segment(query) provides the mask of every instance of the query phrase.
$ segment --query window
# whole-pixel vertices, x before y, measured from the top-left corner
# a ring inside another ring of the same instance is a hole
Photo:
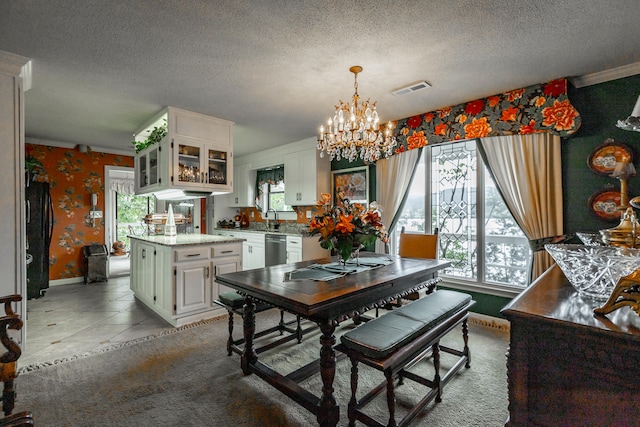
[[[273,209],[279,212],[293,212],[293,208],[285,204],[285,184],[282,180],[276,184],[267,184],[268,187],[267,191],[268,197],[268,204],[267,209]]]
[[[531,256],[528,241],[510,214],[482,160],[477,154],[475,139],[456,143],[440,144],[426,147],[415,176],[397,226],[398,231],[404,226],[406,231],[431,232],[437,228],[440,235],[439,257],[452,262],[452,267],[442,272],[441,277],[447,281],[500,289],[520,289],[527,286]],[[399,238],[399,232],[395,232],[395,243]],[[426,221],[426,211],[430,214]]]

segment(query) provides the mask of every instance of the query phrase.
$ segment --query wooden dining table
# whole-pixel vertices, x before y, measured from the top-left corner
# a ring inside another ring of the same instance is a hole
[[[338,324],[349,318],[357,319],[368,310],[385,305],[399,298],[431,285],[436,279],[438,271],[450,266],[450,262],[443,260],[407,258],[388,256],[390,264],[326,281],[305,279],[301,280],[289,280],[289,273],[316,264],[335,262],[336,258],[331,258],[280,265],[226,274],[216,275],[216,282],[235,289],[246,297],[243,324],[245,345],[241,358],[241,368],[246,375],[254,373],[315,415],[320,426],[336,426],[339,420],[339,406],[335,399],[333,385],[336,370],[335,337],[334,333]],[[284,376],[260,360],[254,347],[255,317],[255,302],[265,302],[273,306],[317,323],[321,329],[319,361]],[[322,389],[319,397],[297,384],[309,375],[320,370]]]

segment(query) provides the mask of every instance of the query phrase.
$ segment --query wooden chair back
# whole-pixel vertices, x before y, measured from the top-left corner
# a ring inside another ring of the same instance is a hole
[[[438,230],[436,229],[434,234],[410,233],[405,233],[403,228],[400,235],[400,241],[398,254],[403,257],[421,258],[430,259],[438,259],[438,245],[439,241]]]

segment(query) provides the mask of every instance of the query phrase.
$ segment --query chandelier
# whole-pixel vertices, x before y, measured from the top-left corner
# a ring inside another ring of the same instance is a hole
[[[376,161],[382,156],[386,158],[392,155],[396,143],[396,139],[392,132],[394,126],[391,121],[382,130],[379,125],[379,118],[376,109],[376,102],[365,101],[361,102],[358,93],[357,75],[364,69],[360,66],[352,66],[349,70],[354,74],[355,80],[354,86],[355,92],[349,105],[340,100],[333,117],[328,119],[326,131],[321,125],[317,147],[321,151],[320,156],[324,156],[325,152],[329,155],[331,160],[348,159],[350,163],[359,157],[367,163]]]

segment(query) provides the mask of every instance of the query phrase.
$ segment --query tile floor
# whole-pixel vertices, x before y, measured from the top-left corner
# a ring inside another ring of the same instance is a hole
[[[129,287],[128,269],[114,265],[115,269],[111,269],[109,281],[86,284],[81,283],[55,286],[50,287],[42,298],[27,300],[26,341],[19,362],[20,366],[52,361],[138,338],[155,334],[173,327],[135,299]],[[114,273],[121,277],[113,277]]]

